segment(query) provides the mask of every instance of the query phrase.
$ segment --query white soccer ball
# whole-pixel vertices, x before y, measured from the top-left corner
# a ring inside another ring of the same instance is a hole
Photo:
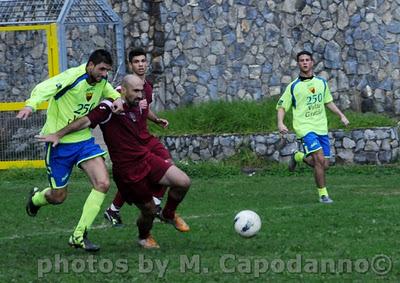
[[[235,216],[234,221],[234,227],[237,233],[246,238],[254,236],[260,230],[261,226],[261,220],[258,214],[253,211],[249,210],[245,210],[241,211]]]

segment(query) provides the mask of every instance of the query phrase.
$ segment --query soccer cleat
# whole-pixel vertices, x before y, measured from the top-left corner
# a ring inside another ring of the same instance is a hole
[[[289,172],[294,172],[297,165],[297,163],[295,159],[295,155],[297,152],[296,150],[291,156],[289,161],[288,168]]]
[[[330,198],[328,197],[330,196],[322,195],[320,198],[320,203],[329,204],[333,203],[333,200]]]
[[[153,235],[149,235],[148,237],[144,239],[140,239],[138,240],[138,244],[142,247],[146,249],[156,249],[160,248],[160,247],[153,237],[151,236]]]
[[[175,215],[173,219],[171,219],[165,218],[161,212],[159,218],[164,222],[172,225],[176,228],[175,229],[181,232],[186,232],[190,231],[190,227],[189,226],[179,215],[175,213]]]
[[[84,236],[80,236],[76,237],[73,235],[70,236],[68,244],[72,247],[77,248],[81,248],[89,252],[96,252],[101,249],[100,248],[99,246],[92,243],[87,237],[87,232],[85,231],[83,235]]]
[[[111,222],[112,226],[116,227],[120,227],[123,226],[122,220],[118,211],[114,211],[109,208],[105,210],[104,214],[104,218]]]
[[[26,204],[26,211],[29,216],[34,217],[36,216],[38,211],[40,208],[40,206],[38,206],[34,205],[32,199],[34,195],[38,192],[39,192],[39,189],[36,187],[34,187],[30,192],[28,198],[28,200]]]

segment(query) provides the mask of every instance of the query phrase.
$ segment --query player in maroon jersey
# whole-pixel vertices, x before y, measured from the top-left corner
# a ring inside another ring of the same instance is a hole
[[[56,133],[41,137],[41,141],[50,142],[56,147],[60,138],[69,133],[85,128],[100,125],[105,142],[108,148],[113,166],[113,178],[124,200],[130,204],[134,204],[140,209],[141,213],[137,221],[139,232],[139,244],[145,248],[158,248],[158,245],[150,233],[156,212],[156,206],[153,200],[154,191],[158,189],[159,185],[169,186],[168,196],[165,206],[159,215],[162,220],[173,225],[178,231],[176,208],[183,199],[190,186],[191,181],[185,173],[170,162],[154,153],[149,149],[143,133],[147,126],[146,121],[149,109],[140,108],[139,104],[143,97],[143,81],[137,75],[127,75],[122,82],[121,95],[124,101],[124,111],[118,114],[112,114],[112,103],[106,100],[101,103],[87,115],[73,122]],[[186,227],[185,231],[189,231],[189,226],[185,223]]]
[[[128,59],[130,68],[132,72],[141,78],[144,82],[144,90],[145,100],[141,100],[141,108],[148,108],[147,114],[147,119],[165,128],[168,126],[168,121],[157,117],[155,113],[149,107],[153,99],[153,88],[151,82],[148,81],[145,76],[148,67],[148,63],[146,57],[146,52],[141,48],[136,48],[129,52]],[[147,146],[151,152],[170,162],[173,162],[170,153],[158,139],[149,133],[147,126],[146,119],[142,132],[142,140],[146,142]],[[111,222],[113,226],[122,226],[122,220],[120,214],[120,208],[124,205],[125,201],[120,192],[118,190],[113,201],[104,213],[104,217]],[[166,191],[167,187],[163,186],[159,186],[158,190],[154,190],[153,197],[154,201],[157,207],[157,215],[158,217],[161,210],[161,201]],[[187,230],[187,226],[184,221],[178,215],[176,218],[176,228],[180,231],[184,232]]]

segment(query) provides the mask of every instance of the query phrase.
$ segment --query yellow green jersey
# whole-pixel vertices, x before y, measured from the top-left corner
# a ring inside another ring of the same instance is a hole
[[[30,97],[25,104],[35,110],[39,104],[45,101],[49,101],[49,105],[47,111],[47,117],[46,122],[41,132],[42,135],[54,133],[63,128],[73,121],[85,115],[105,98],[110,98],[114,100],[120,97],[120,94],[113,88],[109,82],[105,79],[93,85],[88,84],[86,79],[89,77],[86,71],[86,63],[78,67],[71,68],[49,79],[38,84],[33,90]],[[90,129],[87,128],[82,130],[74,132],[64,136],[60,142],[65,143],[72,143],[86,140],[92,137]]]
[[[324,135],[328,134],[328,130],[327,119],[324,105],[334,100],[333,99],[327,83],[324,79],[319,77],[305,78],[299,77],[288,85],[285,91],[277,103],[276,109],[282,108],[287,112],[292,108],[293,118],[293,127],[298,138],[303,138],[308,132],[314,132],[319,135]]]

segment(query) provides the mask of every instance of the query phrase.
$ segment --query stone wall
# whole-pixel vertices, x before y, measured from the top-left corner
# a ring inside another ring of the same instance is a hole
[[[254,153],[267,159],[279,162],[287,162],[294,151],[299,148],[299,144],[294,134],[287,134],[285,138],[281,139],[278,133],[268,133],[266,134],[260,134],[242,135],[238,134],[208,135],[202,136],[198,135],[176,136],[178,137],[170,136],[162,137],[161,140],[168,149],[175,160],[210,161],[219,161],[228,158],[237,153],[239,149],[244,148],[251,149]],[[332,157],[330,158],[331,163],[349,164],[353,163],[360,164],[381,164],[393,162],[398,160],[400,154],[399,133],[399,128],[383,128],[355,130],[346,132],[342,130],[333,131],[329,133]]]
[[[124,25],[125,47],[127,51],[134,46],[144,46],[148,49],[151,62],[150,76],[155,80],[155,110],[172,109],[180,105],[220,99],[225,100],[256,100],[281,94],[286,86],[298,73],[294,56],[298,51],[305,49],[314,52],[316,61],[315,72],[328,80],[335,100],[342,109],[352,108],[356,110],[382,112],[400,114],[400,69],[399,60],[400,28],[400,0],[272,0],[261,1],[253,0],[108,0],[113,8],[120,16]],[[47,76],[47,53],[44,33],[39,31],[23,32],[4,32],[0,34],[0,101],[23,101],[28,97],[32,87]],[[108,27],[93,26],[79,27],[70,26],[67,31],[68,65],[75,66],[85,61],[92,50],[98,48],[115,49],[113,33]]]
[[[23,101],[29,97],[30,90],[32,90],[35,84],[43,80],[48,77],[47,55],[46,42],[46,35],[44,31],[21,31],[17,32],[0,32],[0,102],[10,102]]]
[[[286,86],[298,73],[294,56],[298,51],[305,49],[314,52],[316,61],[315,72],[328,80],[335,100],[342,109],[352,108],[356,110],[395,113],[400,115],[400,76],[399,53],[400,31],[400,0],[268,0],[264,1],[250,0],[174,0],[133,1],[109,0],[116,11],[124,20],[126,48],[136,45],[147,46],[152,58],[153,76],[157,78],[155,106],[157,110],[174,108],[180,105],[220,99],[229,101],[236,99],[256,100],[281,94]]]
[[[71,24],[66,26],[66,38],[67,66],[68,68],[78,66],[87,62],[90,54],[97,49],[106,49],[112,54],[114,63],[114,69],[118,68],[116,48],[115,29],[113,25],[84,25],[80,26],[76,24]],[[110,82],[113,78],[113,73],[109,74]]]
[[[22,102],[29,98],[32,90],[36,84],[48,78],[48,55],[46,34],[43,30],[31,31],[15,31],[0,32],[0,102]],[[67,53],[67,67],[74,67],[87,62],[87,60],[91,52],[101,48],[110,50],[116,63],[116,44],[114,28],[112,25],[86,25],[82,26],[72,25],[67,25],[66,30],[66,50],[58,50]],[[114,73],[110,72],[109,77],[111,81],[114,77]]]

